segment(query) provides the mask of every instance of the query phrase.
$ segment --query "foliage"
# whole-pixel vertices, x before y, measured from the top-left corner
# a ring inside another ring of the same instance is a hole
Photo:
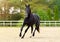
[[[47,17],[48,15],[49,20],[52,20],[53,15],[50,8],[47,9],[47,15],[48,13]]]
[[[49,20],[49,16],[46,15],[48,15],[46,11],[40,9],[40,10],[37,11],[37,13],[40,17],[41,20]]]
[[[17,13],[19,14],[13,14],[11,15],[11,19],[9,20],[19,20],[24,17],[22,16],[24,15]]]
[[[56,5],[54,8],[54,20],[59,20],[59,19],[58,11],[59,13],[58,8]]]
[[[22,13],[23,12],[15,14],[11,16],[9,16],[9,8],[13,6],[13,7],[17,8],[21,8],[20,9],[25,11],[25,4],[30,4],[31,6],[31,8],[32,12],[38,14],[40,16],[41,20],[60,20],[60,11],[59,13],[60,9],[60,0],[21,0],[23,1],[19,0],[2,0],[2,2],[0,4],[0,13],[2,14],[3,13],[8,15],[5,15],[4,19],[5,18],[5,16],[8,21],[10,17],[10,20],[17,20],[23,18],[24,18],[24,14],[26,14],[24,12]],[[3,5],[5,8],[5,12],[2,11],[1,8]],[[0,18],[2,19],[1,15]],[[7,17],[8,17],[8,18],[7,19]]]

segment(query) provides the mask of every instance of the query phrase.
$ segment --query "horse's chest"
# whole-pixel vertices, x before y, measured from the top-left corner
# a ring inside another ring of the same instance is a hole
[[[30,25],[34,24],[34,19],[32,18],[28,18],[30,19],[25,19],[25,23],[28,25]]]

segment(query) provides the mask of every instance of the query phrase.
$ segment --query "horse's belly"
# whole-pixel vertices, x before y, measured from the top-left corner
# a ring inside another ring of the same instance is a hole
[[[34,24],[34,22],[26,22],[26,25],[30,25],[30,26]]]

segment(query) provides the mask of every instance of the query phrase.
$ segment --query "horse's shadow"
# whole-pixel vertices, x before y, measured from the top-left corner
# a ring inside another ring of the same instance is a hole
[[[26,37],[23,39],[47,39],[52,37],[35,37],[29,38],[31,37]]]

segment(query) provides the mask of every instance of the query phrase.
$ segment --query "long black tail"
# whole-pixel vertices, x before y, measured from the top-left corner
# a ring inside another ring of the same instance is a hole
[[[39,33],[40,33],[40,27],[39,29],[40,23],[40,21],[36,23],[36,28]]]
[[[39,26],[40,25],[36,26],[37,31],[40,33],[40,29]]]
[[[40,28],[39,30],[40,23],[40,19],[39,16],[35,14],[34,17],[36,20],[35,19],[36,23],[36,29],[39,33],[40,31],[39,32]]]
[[[38,15],[38,20],[36,26],[37,24],[36,28],[39,33],[40,33],[40,27],[39,29],[40,23],[40,19]]]

